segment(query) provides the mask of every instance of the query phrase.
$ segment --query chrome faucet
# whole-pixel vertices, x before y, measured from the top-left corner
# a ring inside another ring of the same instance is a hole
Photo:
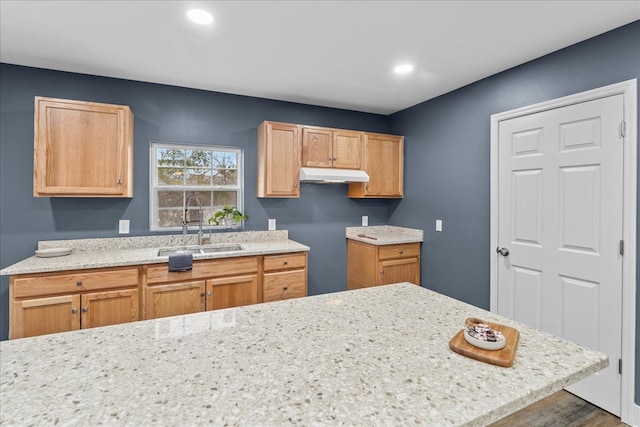
[[[198,245],[202,245],[203,241],[202,220],[203,220],[202,203],[201,198],[196,195],[192,195],[187,198],[185,204],[183,222],[183,235],[188,234],[188,224],[196,221],[190,221],[189,216],[188,207],[190,206],[191,200],[195,199],[197,203],[198,209],[198,220],[197,220],[199,226],[197,238],[198,242]]]

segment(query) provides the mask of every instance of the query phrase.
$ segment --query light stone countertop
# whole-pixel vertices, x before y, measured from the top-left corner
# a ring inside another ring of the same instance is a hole
[[[156,425],[311,426],[381,426],[404,425],[443,426],[479,426],[489,424],[607,366],[607,356],[409,283],[403,283],[195,314],[0,342],[0,425],[121,425],[125,426]],[[513,367],[505,368],[483,363],[452,352],[447,343],[471,316],[516,327],[522,333]]]
[[[168,262],[168,256],[157,256],[159,248],[182,246],[193,246],[197,244],[197,236],[193,234],[183,235],[171,235],[69,240],[47,241],[40,241],[37,249],[72,248],[73,252],[69,255],[47,258],[33,256],[0,270],[0,275],[10,275],[110,267]],[[203,246],[211,246],[238,243],[242,246],[242,250],[207,254],[194,254],[193,260],[272,254],[292,252],[310,251],[309,247],[288,239],[288,230],[278,230],[274,231],[255,231],[205,234],[206,240]]]
[[[412,243],[423,242],[423,230],[386,225],[380,226],[352,227],[346,227],[346,238],[374,245],[385,245],[407,243]]]

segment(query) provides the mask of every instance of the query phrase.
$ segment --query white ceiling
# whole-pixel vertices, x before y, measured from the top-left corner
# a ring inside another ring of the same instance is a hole
[[[8,63],[158,83],[383,114],[390,114],[517,65],[631,22],[640,19],[640,0],[571,1],[194,1],[16,1],[0,0],[0,61]],[[214,23],[206,28],[187,21],[185,11],[192,7],[207,8],[214,16]],[[404,61],[415,63],[413,74],[398,77],[392,73],[393,66]]]

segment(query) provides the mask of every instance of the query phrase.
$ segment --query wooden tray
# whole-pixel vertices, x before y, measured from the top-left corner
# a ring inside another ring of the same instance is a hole
[[[467,318],[464,325],[474,325],[480,323],[486,324],[496,331],[500,331],[505,336],[506,344],[504,348],[500,350],[485,350],[472,345],[465,340],[462,329],[451,339],[449,346],[451,350],[462,355],[484,362],[504,367],[509,367],[513,365],[516,350],[519,339],[519,331],[511,327],[474,318]]]

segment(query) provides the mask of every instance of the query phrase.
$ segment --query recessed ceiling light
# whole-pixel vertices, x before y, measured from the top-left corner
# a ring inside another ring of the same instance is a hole
[[[192,9],[187,12],[187,17],[192,21],[199,24],[209,24],[213,22],[213,15],[210,13],[202,9]]]
[[[411,72],[414,68],[414,66],[410,64],[403,64],[399,65],[394,68],[394,72],[398,74],[406,74]]]

